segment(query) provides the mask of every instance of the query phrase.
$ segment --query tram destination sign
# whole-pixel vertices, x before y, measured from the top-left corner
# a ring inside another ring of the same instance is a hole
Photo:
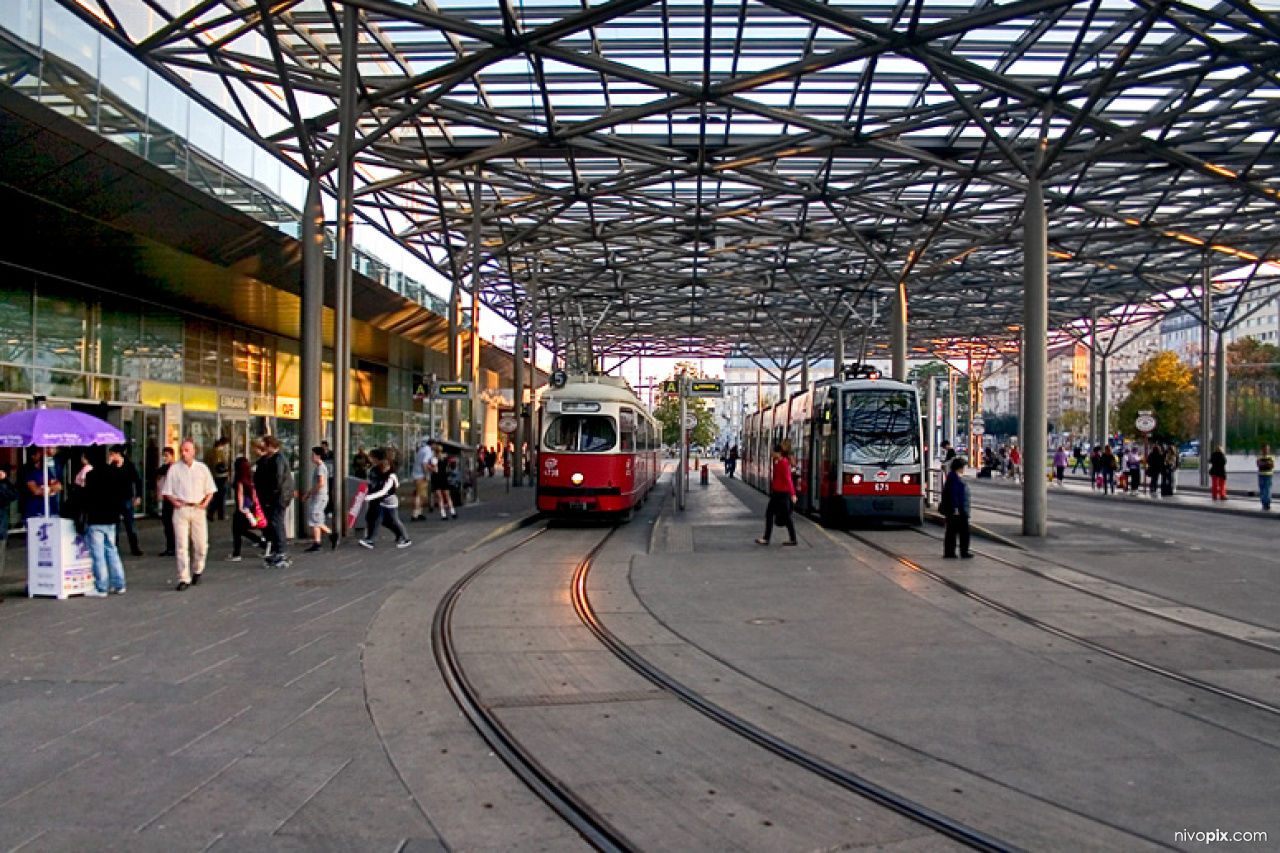
[[[689,379],[688,395],[692,397],[707,398],[720,398],[724,396],[723,385],[723,380],[717,379]]]
[[[467,398],[471,397],[471,384],[468,380],[459,382],[436,382],[432,388],[433,396],[438,399]]]

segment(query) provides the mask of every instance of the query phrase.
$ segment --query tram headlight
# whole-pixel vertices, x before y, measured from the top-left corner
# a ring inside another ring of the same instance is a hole
[[[905,484],[910,484],[915,481],[911,474],[903,474],[901,477],[901,482]]]
[[[584,475],[578,472],[574,472],[570,478],[570,482],[575,486],[580,486],[584,480]]]
[[[863,474],[858,473],[848,474],[848,473],[844,475],[844,482],[848,485],[855,485],[863,483]]]

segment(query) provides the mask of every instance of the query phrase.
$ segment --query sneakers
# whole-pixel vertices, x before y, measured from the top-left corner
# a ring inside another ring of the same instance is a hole
[[[192,575],[191,585],[193,586],[201,584],[202,574],[200,573],[196,573]]]
[[[321,551],[323,547],[320,542],[316,542],[304,550],[309,553]]]
[[[90,588],[83,593],[86,598],[104,598],[108,596],[108,592],[101,591],[94,588]]]
[[[396,548],[406,548],[412,545],[412,541],[408,539],[401,539],[396,542]]]
[[[362,538],[363,539],[358,540],[358,544],[362,547],[370,549],[374,548],[374,543],[370,540]]]
[[[242,557],[239,555],[232,555],[226,558],[228,562],[238,562],[242,561]]]
[[[785,546],[797,546],[799,542],[792,540],[791,541],[787,541],[782,544]]]
[[[127,589],[123,587],[117,589],[111,590],[111,594],[118,595],[123,595],[127,593]]]
[[[767,546],[769,543],[769,539],[759,538],[754,541],[758,545]]]
[[[187,590],[190,586],[190,584],[186,582],[180,581],[176,587],[176,591],[181,592]]]

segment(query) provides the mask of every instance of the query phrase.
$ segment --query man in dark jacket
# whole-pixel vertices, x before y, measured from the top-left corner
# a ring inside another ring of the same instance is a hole
[[[963,481],[962,474],[966,461],[963,457],[958,457],[950,463],[950,472],[947,476],[943,488],[938,510],[945,516],[944,551],[944,558],[953,559],[957,557],[957,539],[959,544],[959,557],[966,559],[972,558],[970,551],[970,530],[969,526],[970,508],[969,490]]]
[[[285,526],[285,511],[293,497],[293,477],[287,462],[280,454],[280,441],[274,436],[268,435],[262,439],[263,455],[258,459],[254,474],[254,487],[267,522],[264,534],[268,547],[265,559],[268,567],[282,567],[288,563],[285,548],[287,537]]]
[[[143,496],[143,484],[141,476],[131,460],[124,454],[125,446],[117,444],[109,447],[108,465],[120,469],[124,478],[129,484],[129,494],[123,505],[121,519],[121,526],[129,539],[132,556],[142,556],[135,527],[135,502]]]
[[[89,597],[104,597],[109,593],[124,594],[126,590],[125,574],[117,546],[117,525],[121,520],[127,502],[132,502],[133,486],[123,468],[114,464],[95,466],[86,477],[83,495],[83,502],[87,523],[86,537],[91,555],[95,582],[94,589],[85,593]]]

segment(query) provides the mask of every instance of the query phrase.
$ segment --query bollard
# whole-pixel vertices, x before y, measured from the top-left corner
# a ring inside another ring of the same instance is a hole
[[[709,473],[708,466],[704,463],[701,467],[701,480],[700,478],[701,485],[709,485]]]

